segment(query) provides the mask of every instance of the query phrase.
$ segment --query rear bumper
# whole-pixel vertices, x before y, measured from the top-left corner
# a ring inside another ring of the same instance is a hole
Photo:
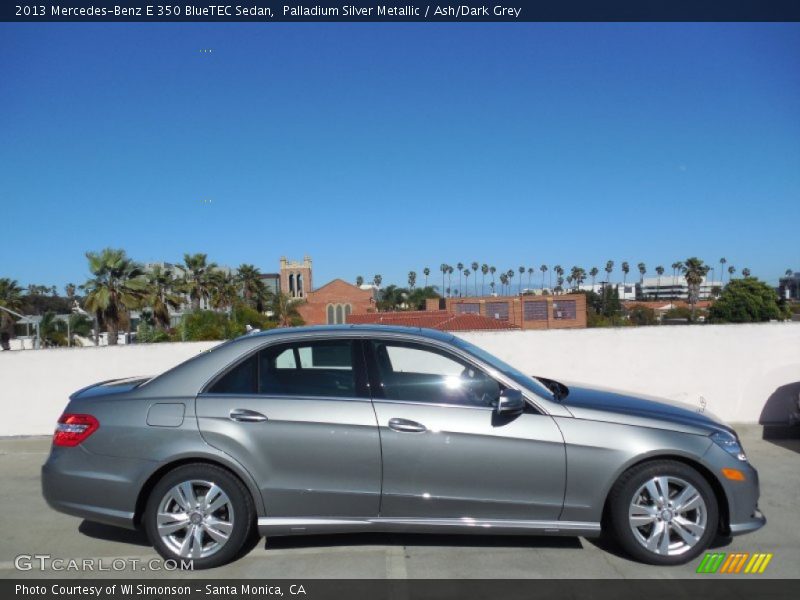
[[[54,448],[41,470],[41,482],[43,496],[50,507],[60,512],[89,520],[130,529],[135,529],[136,491],[143,476],[153,468],[153,463],[149,461],[94,455],[80,446],[72,448]]]

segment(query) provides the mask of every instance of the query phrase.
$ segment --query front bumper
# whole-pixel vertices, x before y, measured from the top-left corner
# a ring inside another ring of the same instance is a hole
[[[766,518],[757,507],[750,519],[730,524],[730,534],[733,536],[741,535],[755,531],[763,527],[766,523]]]

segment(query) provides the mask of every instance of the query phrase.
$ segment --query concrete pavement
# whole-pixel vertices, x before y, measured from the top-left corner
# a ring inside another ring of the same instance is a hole
[[[582,578],[693,578],[700,558],[689,565],[667,568],[642,565],[583,538],[372,534],[279,538],[262,541],[239,561],[213,571],[195,572],[147,571],[147,562],[158,557],[141,534],[90,523],[52,511],[44,502],[39,487],[39,469],[49,451],[49,437],[0,438],[0,504],[3,516],[3,535],[0,539],[0,578],[37,577],[144,577],[285,578]],[[769,520],[765,529],[733,540],[715,549],[720,552],[771,552],[775,555],[763,577],[784,578],[800,577],[800,522],[797,501],[800,496],[800,439],[762,440],[762,427],[744,426],[738,428],[745,448],[761,475],[761,507]],[[64,559],[103,559],[101,564],[112,570],[102,572],[18,570],[14,567],[17,555],[43,555]],[[127,559],[114,565],[113,559]]]

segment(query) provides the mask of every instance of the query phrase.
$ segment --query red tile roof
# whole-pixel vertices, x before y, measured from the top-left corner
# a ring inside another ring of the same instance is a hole
[[[503,330],[519,330],[519,326],[492,318],[474,314],[454,314],[444,310],[437,311],[407,311],[385,312],[351,315],[347,317],[347,322],[353,324],[381,324],[399,326],[428,328],[443,331]]]

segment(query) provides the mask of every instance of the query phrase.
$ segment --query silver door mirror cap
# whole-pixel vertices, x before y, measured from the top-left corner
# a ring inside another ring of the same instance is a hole
[[[498,414],[503,414],[507,415],[512,414],[518,414],[524,411],[525,405],[525,401],[520,390],[508,388],[501,392],[496,410]]]

